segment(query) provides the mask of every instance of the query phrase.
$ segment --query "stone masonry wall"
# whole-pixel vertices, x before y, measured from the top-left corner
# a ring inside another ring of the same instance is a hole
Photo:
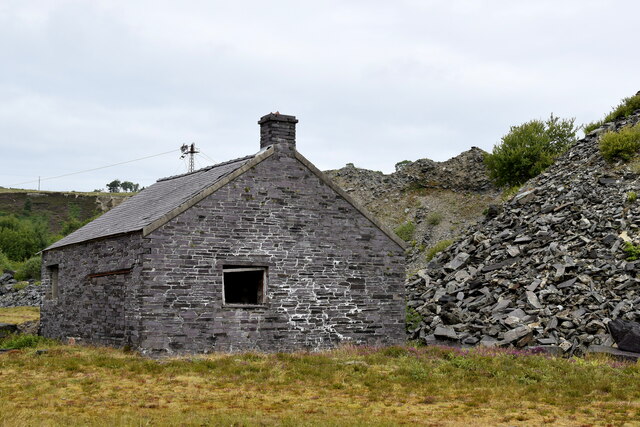
[[[44,297],[41,309],[41,322],[42,334],[47,337],[62,339],[69,337],[77,337],[91,343],[118,346],[137,345],[139,320],[137,296],[140,282],[142,239],[139,233],[68,246],[44,252],[42,272]],[[51,279],[48,266],[58,265],[59,298],[51,300]],[[128,270],[131,272],[93,277],[91,275]]]
[[[165,354],[208,351],[322,349],[345,343],[390,344],[404,342],[404,253],[397,245],[293,156],[293,149],[282,144],[272,156],[144,238],[144,289],[141,295],[144,308],[141,315],[141,349],[148,354]],[[265,266],[269,269],[266,304],[249,308],[234,308],[222,304],[224,265]]]

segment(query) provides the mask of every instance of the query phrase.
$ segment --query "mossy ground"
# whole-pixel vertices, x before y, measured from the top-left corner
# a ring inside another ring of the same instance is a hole
[[[439,347],[399,347],[379,348],[350,346],[322,353],[264,354],[253,353],[212,355],[175,359],[151,360],[134,354],[107,348],[49,345],[44,353],[31,348],[0,354],[0,425],[432,425],[630,425],[640,423],[640,365],[616,363],[604,358],[576,359],[569,360],[491,350],[464,351]]]

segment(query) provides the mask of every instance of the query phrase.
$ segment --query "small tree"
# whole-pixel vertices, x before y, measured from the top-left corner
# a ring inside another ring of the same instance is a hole
[[[552,164],[558,156],[576,141],[577,128],[574,124],[575,119],[561,119],[552,115],[545,121],[533,120],[518,126],[512,126],[508,134],[502,137],[501,142],[494,146],[492,153],[485,156],[485,163],[489,171],[490,176],[498,186],[510,186],[519,185],[539,174]]]
[[[134,184],[132,182],[128,181],[123,181],[120,186],[125,191],[129,192],[133,190],[133,188]]]
[[[117,179],[116,179],[111,182],[107,184],[106,185],[109,191],[110,192],[114,193],[119,192],[119,190],[121,186],[121,181]]]

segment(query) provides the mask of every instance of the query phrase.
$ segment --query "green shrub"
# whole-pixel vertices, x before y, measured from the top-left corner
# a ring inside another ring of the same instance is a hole
[[[585,135],[600,127],[604,124],[604,121],[598,121],[594,122],[591,122],[583,126],[583,128]]]
[[[14,276],[16,280],[27,280],[31,279],[38,280],[41,278],[41,256],[34,256],[19,265]]]
[[[408,242],[412,237],[415,231],[415,224],[411,221],[407,221],[396,228],[394,231],[401,239]]]
[[[631,160],[627,165],[629,170],[630,171],[635,174],[640,175],[640,158],[636,158]]]
[[[32,203],[31,199],[27,198],[23,206],[23,215],[27,216],[31,215],[32,209]]]
[[[583,126],[585,135],[607,123],[628,116],[640,108],[640,93],[631,97],[625,98],[621,101],[619,105],[612,110],[603,120],[589,123]]]
[[[2,273],[8,270],[14,271],[15,270],[14,263],[8,259],[8,258],[0,249],[0,273]]]
[[[442,240],[437,243],[432,247],[428,249],[425,255],[427,261],[431,261],[436,255],[443,251],[450,246],[453,242],[453,240]]]
[[[637,155],[640,148],[640,124],[629,127],[625,127],[616,132],[607,132],[601,136],[599,146],[602,156],[608,161],[613,161],[617,159],[628,161]]]
[[[433,226],[440,224],[443,218],[443,215],[439,212],[431,212],[427,217],[427,223]]]
[[[29,284],[29,282],[27,281],[20,281],[13,284],[13,288],[18,291],[23,289],[27,287]]]
[[[23,261],[35,255],[35,253],[45,248],[49,241],[48,225],[44,219],[37,217],[19,218],[14,215],[2,215],[0,218],[0,250],[6,255],[9,260],[16,261]]]
[[[627,117],[640,108],[640,94],[636,94],[635,96],[629,97],[623,99],[620,104],[616,107],[605,117],[604,122],[609,122],[625,117]]]
[[[632,203],[636,201],[637,199],[637,193],[634,191],[629,191],[627,194],[627,201],[630,203]]]
[[[419,326],[422,321],[422,316],[414,309],[410,307],[406,307],[406,315],[405,322],[407,331],[413,330]]]
[[[85,225],[99,217],[102,213],[100,212],[89,218],[85,220],[81,220],[76,217],[78,216],[71,216],[69,220],[65,221],[63,224],[60,232],[61,236],[55,236],[50,243],[52,243],[84,226]]]
[[[552,115],[545,121],[533,120],[518,126],[512,126],[508,134],[502,137],[501,142],[494,146],[492,153],[486,154],[484,160],[490,176],[498,186],[511,186],[521,184],[539,174],[554,162],[556,158],[575,142],[577,129],[574,124],[575,119],[561,119]]]
[[[626,260],[630,261],[634,261],[639,259],[640,257],[640,245],[635,245],[629,242],[625,242],[623,249],[627,256]]]
[[[35,347],[42,344],[46,345],[54,343],[54,341],[40,336],[27,334],[13,334],[15,335],[10,335],[0,340],[0,348],[5,349],[15,349],[30,348]]]

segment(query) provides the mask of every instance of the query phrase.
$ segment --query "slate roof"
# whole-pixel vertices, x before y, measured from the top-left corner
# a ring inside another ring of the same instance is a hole
[[[190,173],[160,179],[154,184],[143,190],[138,194],[129,198],[121,204],[105,213],[93,221],[46,248],[48,250],[99,238],[139,231],[191,199],[196,195],[241,167],[257,155],[252,155],[204,168]]]

